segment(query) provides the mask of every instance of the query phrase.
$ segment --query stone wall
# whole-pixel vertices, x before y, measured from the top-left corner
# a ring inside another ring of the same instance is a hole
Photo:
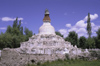
[[[59,54],[50,54],[52,55],[44,54],[23,54],[16,51],[16,49],[11,49],[7,48],[1,51],[3,52],[0,54],[2,54],[1,57],[1,62],[0,63],[2,63],[0,66],[24,66],[29,63],[31,64],[32,63],[42,62],[41,63],[48,61],[53,61],[59,59],[64,59],[65,57],[65,55]]]

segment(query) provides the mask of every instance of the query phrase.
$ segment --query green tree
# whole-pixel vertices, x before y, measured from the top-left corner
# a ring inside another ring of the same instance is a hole
[[[1,33],[0,36],[0,49],[6,48],[7,47],[12,48],[16,48],[20,46],[20,42],[23,42],[28,40],[28,38],[32,36],[32,31],[31,31],[27,28],[26,27],[24,32],[26,33],[23,33],[23,26],[21,26],[21,19],[19,22],[17,17],[15,21],[14,21],[12,26],[8,26],[6,32],[5,33]]]
[[[91,28],[90,17],[90,13],[88,13],[87,24],[87,30],[89,38],[91,38],[91,33],[92,35]]]
[[[97,33],[97,37],[96,44],[97,48],[100,48],[100,27],[97,32],[95,33]]]
[[[18,26],[18,17],[17,17],[13,24],[13,28],[17,28]]]
[[[17,29],[18,27],[18,29],[23,36],[23,27],[21,25],[21,21],[20,19]]]
[[[12,34],[15,35],[19,36],[21,34],[19,30],[17,29],[19,28],[13,28],[12,30]]]
[[[75,31],[71,31],[70,33],[69,31],[68,37],[65,38],[65,42],[66,41],[72,42],[70,43],[75,46],[75,45],[79,46],[78,43],[78,36],[76,32]]]
[[[18,21],[18,17],[17,17],[13,24],[12,31],[13,36],[14,35],[18,35],[23,34],[23,27],[21,25],[21,21],[22,20]]]
[[[97,38],[100,39],[100,27],[96,33],[97,33]]]
[[[12,38],[12,44],[13,48],[21,47],[20,46],[20,42],[26,41],[25,40],[25,39],[23,35],[17,36],[18,35],[13,35]]]
[[[27,28],[25,26],[25,31],[24,32],[26,36],[25,42],[26,41],[30,38],[28,37],[31,37],[33,35],[32,31],[31,31]]]
[[[12,27],[9,25],[7,28],[6,33],[12,33]]]
[[[0,37],[0,49],[8,47],[12,48],[13,47],[12,44],[12,38],[11,34],[7,33],[3,34],[1,34]]]
[[[23,36],[23,27],[20,28],[20,32]]]
[[[86,42],[87,48],[95,48],[95,42],[93,38],[88,38]]]
[[[83,48],[84,50],[86,47],[86,38],[83,36],[79,38],[79,47]]]
[[[55,32],[57,36],[58,35],[62,37],[64,36],[59,32]]]
[[[20,31],[21,25],[21,21],[20,19],[18,26],[17,27]]]
[[[98,45],[97,40],[98,42],[97,36],[94,36],[92,37],[95,42],[95,47],[98,48]]]

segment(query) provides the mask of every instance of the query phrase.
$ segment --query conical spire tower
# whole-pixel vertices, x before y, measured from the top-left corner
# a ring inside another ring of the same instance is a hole
[[[45,14],[43,15],[45,15],[43,19],[43,22],[51,22],[51,20],[49,16],[49,12],[47,8],[45,11]]]

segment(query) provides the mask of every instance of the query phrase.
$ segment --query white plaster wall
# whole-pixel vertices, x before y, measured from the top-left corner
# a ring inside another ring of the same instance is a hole
[[[44,22],[43,24],[39,29],[39,34],[54,34],[55,36],[55,30],[53,26],[52,26],[50,22]]]

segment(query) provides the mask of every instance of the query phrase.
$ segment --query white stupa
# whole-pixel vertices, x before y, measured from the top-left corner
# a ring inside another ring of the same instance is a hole
[[[40,36],[42,34],[54,34],[55,36],[55,30],[53,26],[52,26],[50,22],[51,22],[51,20],[49,16],[49,12],[46,8],[45,13],[45,15],[43,21],[43,25],[39,28],[39,32]]]
[[[65,41],[63,38],[55,34],[55,30],[53,26],[51,24],[51,20],[49,16],[49,12],[46,8],[45,13],[45,15],[43,19],[43,24],[39,29],[39,33],[37,35],[33,35],[32,38],[31,36],[27,42],[22,42],[19,50],[21,50],[18,52],[22,53],[35,54],[62,54],[69,53],[70,50],[74,48],[73,47],[70,42]]]

